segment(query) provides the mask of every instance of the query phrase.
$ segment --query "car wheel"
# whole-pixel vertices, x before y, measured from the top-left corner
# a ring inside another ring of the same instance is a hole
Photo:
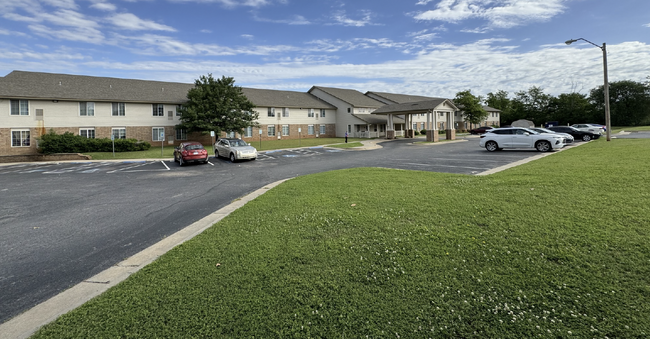
[[[494,141],[488,141],[485,145],[486,150],[492,152],[496,151],[499,149],[498,144]]]
[[[230,156],[230,161],[234,163],[236,160],[234,153],[231,153]]]
[[[182,156],[180,157],[179,158],[179,166],[183,166],[184,164]]]
[[[174,155],[174,162],[177,162],[178,161],[175,153]]]
[[[217,150],[215,150],[215,158],[218,158],[219,156],[219,154]]]
[[[538,141],[535,146],[538,151],[543,152],[547,152],[551,150],[551,144],[547,141]]]
[[[591,136],[587,134],[585,134],[584,136],[583,134],[582,140],[585,141],[589,141],[591,140]]]

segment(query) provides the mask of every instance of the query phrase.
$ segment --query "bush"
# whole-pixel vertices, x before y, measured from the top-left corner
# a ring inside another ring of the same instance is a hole
[[[426,135],[426,129],[423,129],[419,132],[423,135]]]
[[[414,130],[414,135],[416,135],[416,136],[420,134],[420,132],[416,130]]]
[[[92,139],[77,135],[70,132],[66,132],[61,135],[57,134],[52,130],[39,138],[39,152],[44,154],[63,153],[109,152],[113,152],[113,143],[110,138]],[[115,152],[141,151],[148,150],[152,145],[147,142],[142,142],[135,139],[115,139]]]

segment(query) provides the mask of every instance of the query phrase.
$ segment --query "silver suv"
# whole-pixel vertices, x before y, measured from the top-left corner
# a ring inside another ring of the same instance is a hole
[[[565,145],[565,138],[556,134],[542,134],[526,128],[513,127],[511,128],[497,128],[489,131],[481,136],[479,146],[484,147],[491,152],[497,151],[506,148],[532,148],[541,152],[545,152],[563,148]]]

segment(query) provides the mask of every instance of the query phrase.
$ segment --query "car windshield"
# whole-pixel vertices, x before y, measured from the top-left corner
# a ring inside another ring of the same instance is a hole
[[[199,150],[205,148],[202,145],[198,144],[190,144],[185,147],[186,150]]]
[[[232,147],[235,147],[248,146],[248,144],[242,140],[231,140],[230,143]]]

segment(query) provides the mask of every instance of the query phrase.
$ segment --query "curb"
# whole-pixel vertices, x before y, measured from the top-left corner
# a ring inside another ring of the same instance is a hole
[[[521,160],[502,166],[495,168],[480,173],[474,174],[477,176],[484,176],[496,173],[528,163],[554,154],[586,144],[586,142],[582,142],[584,143],[577,144],[567,147],[567,146],[555,152],[549,152],[538,155]]]
[[[43,326],[99,295],[121,282],[175,247],[191,239],[227,216],[234,211],[263,194],[270,189],[290,179],[284,179],[267,185],[235,201],[211,214],[165,238],[153,245],[119,263],[39,304],[19,315],[0,325],[0,338],[28,338]]]

